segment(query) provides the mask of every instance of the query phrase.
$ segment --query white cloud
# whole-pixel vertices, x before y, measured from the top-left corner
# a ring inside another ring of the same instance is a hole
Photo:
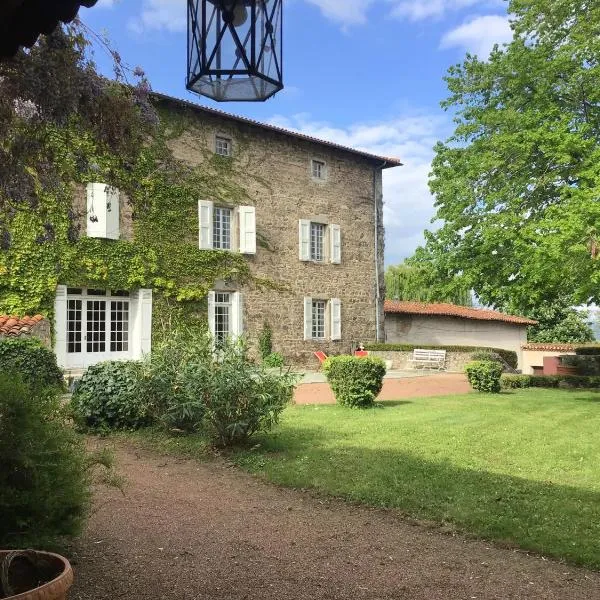
[[[402,115],[384,121],[371,123],[359,123],[343,128],[313,120],[308,114],[299,114],[290,118],[281,116],[274,117],[270,122],[276,125],[304,133],[316,137],[384,156],[395,156],[401,159],[405,166],[384,170],[384,220],[386,228],[386,263],[395,263],[412,254],[416,247],[423,242],[423,230],[431,227],[430,221],[434,213],[433,200],[427,184],[434,144],[438,139],[446,137],[450,124],[444,117],[419,114]]]
[[[304,0],[309,3],[316,6],[320,9],[324,16],[345,26],[351,25],[364,24],[366,21],[367,11],[374,0],[346,0],[342,2],[339,0]]]
[[[490,0],[403,0],[399,2],[396,0],[387,0],[395,4],[391,14],[396,17],[401,18],[406,18],[412,21],[416,21],[431,18],[438,18],[442,17],[447,13],[460,10],[465,8],[490,4]]]
[[[486,59],[489,55],[495,43],[500,44],[510,42],[512,38],[512,31],[510,27],[508,16],[488,15],[474,18],[446,33],[442,38],[440,45],[441,48],[449,48],[456,47],[464,49],[476,55],[481,59]]]
[[[141,33],[145,31],[160,30],[165,30],[172,33],[182,32],[186,30],[186,26],[187,13],[185,0],[144,0],[142,11],[139,17],[131,20],[129,23],[129,28],[136,33]]]

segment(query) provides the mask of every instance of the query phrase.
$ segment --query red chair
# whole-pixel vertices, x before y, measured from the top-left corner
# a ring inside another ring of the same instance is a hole
[[[354,356],[359,357],[367,357],[368,355],[368,351],[362,350],[357,350],[354,352]]]
[[[321,364],[328,358],[326,354],[322,351],[315,351],[314,354]]]

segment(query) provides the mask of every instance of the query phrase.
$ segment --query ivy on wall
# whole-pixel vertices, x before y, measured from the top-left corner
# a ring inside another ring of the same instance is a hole
[[[7,136],[0,145],[0,175],[18,159],[21,166],[17,174],[28,188],[28,193],[0,188],[0,312],[18,315],[40,313],[52,318],[56,286],[60,283],[75,287],[118,289],[153,288],[155,335],[160,335],[184,321],[203,320],[205,296],[218,279],[275,286],[273,282],[255,279],[244,256],[230,252],[199,250],[197,202],[201,197],[230,204],[241,204],[248,196],[236,178],[236,160],[218,158],[207,148],[200,167],[193,167],[175,158],[168,145],[171,140],[198,124],[192,122],[186,112],[161,109],[148,117],[154,106],[140,102],[131,87],[103,80],[97,103],[106,118],[106,127],[114,129],[122,137],[112,141],[96,122],[103,116],[96,114],[93,120],[82,110],[75,110],[61,118],[46,118],[40,106],[44,99],[33,100],[34,114],[0,109],[0,127]],[[85,184],[96,181],[105,182],[119,188],[131,207],[133,222],[133,240],[108,240],[85,237],[86,207],[77,205],[77,196]],[[85,60],[83,51],[73,53],[73,44],[81,44],[81,31],[55,31],[62,41],[61,45],[44,44],[30,55],[18,59],[43,62],[44,55],[65,51],[72,59],[70,67],[78,73],[94,67]],[[18,156],[20,139],[34,140],[27,153]],[[88,101],[81,90],[74,90],[79,102]],[[23,87],[18,80],[19,101],[23,101]],[[64,64],[54,56],[54,62],[64,69]],[[18,68],[8,74],[18,79]],[[114,113],[124,102],[127,109]],[[141,144],[140,130],[146,133]]]

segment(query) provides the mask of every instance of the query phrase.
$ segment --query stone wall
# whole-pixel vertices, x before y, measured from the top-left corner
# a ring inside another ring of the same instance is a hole
[[[409,351],[369,351],[369,355],[379,357],[384,360],[392,362],[391,370],[413,370],[414,366],[410,361],[413,356],[413,350]],[[472,360],[472,352],[463,352],[447,351],[446,356],[446,366],[445,371],[450,372],[464,372],[465,365]]]
[[[446,346],[472,346],[497,348],[511,350],[517,353],[519,370],[523,368],[522,346],[527,340],[527,326],[498,321],[468,319],[448,316],[397,314],[390,313],[386,315],[385,327],[386,343],[435,345]]]
[[[383,239],[381,181],[381,165],[351,153],[219,116],[196,111],[167,101],[168,110],[186,120],[186,128],[169,142],[175,156],[194,166],[209,165],[214,158],[215,135],[227,136],[233,143],[233,156],[222,160],[231,160],[231,174],[249,195],[242,202],[256,206],[257,254],[247,258],[254,274],[277,281],[286,291],[242,289],[244,308],[244,328],[251,340],[256,338],[265,321],[272,327],[274,350],[282,353],[293,363],[317,366],[313,351],[322,350],[326,353],[349,353],[354,343],[376,341],[376,321],[380,328],[379,338],[383,339],[383,307],[377,296],[383,297]],[[341,226],[342,250],[341,264],[305,262],[299,261],[299,219],[308,219]],[[327,300],[338,297],[341,301],[342,321],[342,339],[338,341],[304,341],[303,297]],[[325,161],[327,174],[324,181],[312,179],[311,159]],[[375,212],[378,216],[378,281],[376,281]],[[198,222],[188,224],[196,240]]]
[[[18,336],[10,335],[6,335],[0,331],[0,340],[4,339],[25,338],[38,338],[46,347],[51,348],[51,326],[49,321],[44,318],[35,324],[22,331]]]

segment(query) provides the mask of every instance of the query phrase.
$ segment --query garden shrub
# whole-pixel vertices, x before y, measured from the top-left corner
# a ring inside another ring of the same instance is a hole
[[[206,373],[210,370],[213,360],[213,351],[211,339],[207,332],[184,329],[180,329],[173,332],[170,337],[155,347],[150,355],[146,357],[142,365],[142,375],[140,381],[140,393],[154,418],[166,427],[188,431],[196,431],[203,420],[208,381]]]
[[[593,375],[600,375],[600,354],[585,354],[581,355],[565,355],[561,356],[561,364],[565,366],[574,367],[577,369],[577,374],[586,376]]]
[[[600,345],[596,344],[597,345],[592,345],[578,346],[574,348],[576,355],[600,355]]]
[[[7,548],[56,546],[62,536],[71,536],[78,533],[86,514],[90,498],[88,462],[82,438],[67,424],[58,397],[58,390],[47,388],[42,394],[40,389],[28,386],[17,377],[0,372],[0,547]]]
[[[261,356],[263,360],[273,353],[272,336],[272,329],[268,322],[264,322],[263,327],[259,335],[258,341],[259,349]]]
[[[76,423],[82,427],[99,430],[118,429],[135,429],[148,424],[150,420],[150,409],[144,396],[140,393],[139,382],[141,369],[140,363],[133,361],[107,361],[89,367],[78,383],[72,396],[71,405],[73,417]]]
[[[533,387],[548,388],[575,389],[595,389],[600,388],[600,376],[559,375],[515,375],[503,374],[501,380],[501,384],[503,388],[508,389]]]
[[[383,385],[383,378],[386,372],[385,362],[379,358],[375,357],[334,356],[327,359],[323,365],[323,369],[336,399],[339,404],[351,407],[367,407],[372,406]]]
[[[284,359],[281,353],[275,352],[268,355],[263,358],[263,366],[273,368],[276,367],[284,367]]]
[[[473,389],[481,392],[496,393],[500,392],[501,388],[500,380],[502,375],[503,367],[500,363],[492,361],[472,361],[466,365],[465,370],[470,384]]]
[[[0,371],[13,375],[20,375],[24,383],[43,387],[48,386],[60,386],[64,384],[62,370],[58,367],[55,354],[41,343],[37,338],[9,338],[0,340]]]
[[[448,352],[454,352],[471,353],[480,351],[485,352],[492,352],[498,355],[505,361],[507,365],[513,369],[517,369],[518,365],[518,357],[515,351],[497,348],[491,348],[471,346],[449,345],[396,344],[384,343],[373,343],[365,345],[365,350],[374,351],[396,351],[411,352],[415,349],[434,349],[445,350]]]
[[[253,434],[271,429],[278,421],[280,414],[292,399],[297,376],[289,373],[269,373],[264,366],[254,364],[248,357],[244,342],[227,342],[222,346],[208,374],[207,391],[205,398],[205,430],[215,444],[219,446],[228,446],[244,442]]]

